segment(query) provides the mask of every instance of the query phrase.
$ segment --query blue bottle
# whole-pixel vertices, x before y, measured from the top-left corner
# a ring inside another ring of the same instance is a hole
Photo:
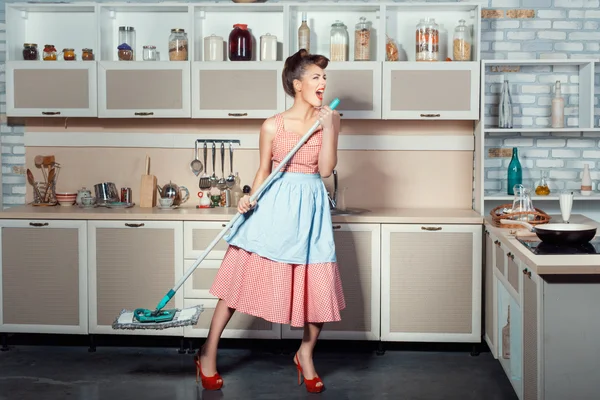
[[[508,167],[508,178],[507,176],[508,184],[507,193],[510,195],[514,195],[514,189],[513,191],[514,186],[518,184],[522,184],[522,170],[521,165],[518,158],[518,149],[513,147],[512,158]]]

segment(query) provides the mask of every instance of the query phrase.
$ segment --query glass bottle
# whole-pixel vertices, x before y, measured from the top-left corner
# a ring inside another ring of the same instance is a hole
[[[229,40],[228,44],[229,50],[229,59],[232,61],[248,61],[252,60],[252,39],[247,24],[235,24],[229,36]]]
[[[355,30],[354,51],[354,61],[370,61],[370,22],[366,22],[366,18],[361,16],[360,22],[356,24]]]
[[[547,171],[543,170],[541,172],[541,179],[539,184],[536,188],[535,191],[536,195],[544,196],[549,195],[551,191],[549,190],[547,179],[548,181],[548,175]]]
[[[347,61],[348,57],[349,37],[347,29],[343,22],[337,20],[331,25],[330,40],[330,61]]]
[[[514,195],[514,186],[517,185],[522,184],[522,168],[518,156],[518,148],[514,147],[512,153],[512,157],[508,167],[508,171],[507,182],[508,185],[507,190],[507,194]]]
[[[504,80],[499,104],[498,121],[498,128],[505,128],[509,129],[513,128],[512,103],[510,93],[508,80]]]
[[[459,25],[455,29],[453,40],[453,61],[471,61],[471,53],[472,39],[470,30],[468,26],[466,26],[466,21],[463,19],[459,20]]]
[[[126,44],[128,45],[131,51],[131,57],[129,60],[136,60],[136,33],[134,27],[128,26],[119,26],[119,46]]]
[[[188,61],[188,39],[187,34],[184,29],[171,29],[171,33],[169,37],[169,61]]]
[[[433,18],[425,18],[420,20],[416,30],[416,61],[439,61],[439,27]]]
[[[564,99],[561,94],[561,82],[557,80],[555,83],[555,91],[554,96],[551,101],[551,124],[552,128],[564,128],[564,108],[565,104]]]
[[[307,23],[307,13],[303,11],[302,16],[302,22],[298,30],[298,50],[304,49],[310,54],[310,29]]]

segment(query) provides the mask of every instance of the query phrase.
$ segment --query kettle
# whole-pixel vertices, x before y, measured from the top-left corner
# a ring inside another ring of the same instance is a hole
[[[186,202],[189,198],[189,190],[184,186],[179,186],[175,184],[170,181],[169,183],[161,187],[162,186],[157,185],[157,189],[159,193],[162,198],[173,198],[173,205],[180,205]],[[182,195],[182,192],[185,192],[185,195]]]

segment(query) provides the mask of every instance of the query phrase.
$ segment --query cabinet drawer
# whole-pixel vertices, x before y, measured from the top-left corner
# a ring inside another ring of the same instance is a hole
[[[219,62],[212,62],[208,63],[194,63],[192,67],[192,117],[197,118],[266,118],[285,110],[285,95],[281,83],[283,63],[278,62]]]
[[[30,116],[84,117],[97,117],[97,92],[96,77],[97,67],[95,62],[55,62],[13,61],[6,64],[7,74],[6,80],[7,88],[7,116],[23,117]]]
[[[466,62],[454,63],[448,62],[438,63],[416,62],[384,63],[383,78],[383,86],[385,91],[383,95],[383,118],[388,119],[404,119],[477,120],[479,116],[479,64],[475,62]]]
[[[100,62],[98,83],[99,89],[99,116],[112,118],[159,117],[190,117],[190,70],[189,63],[148,62],[138,63],[117,62]]]
[[[222,338],[250,338],[277,339],[281,339],[281,326],[250,315],[239,312],[235,312],[223,332]],[[204,338],[207,336],[213,314],[218,301],[217,299],[184,299],[184,307],[186,308],[198,305],[202,305],[204,310],[201,314],[196,325],[184,327],[184,337],[199,337]]]
[[[184,259],[197,259],[227,224],[220,222],[186,222],[184,224]],[[205,259],[222,260],[228,247],[228,244],[225,240],[221,239],[207,256]]]
[[[192,298],[197,299],[217,299],[213,295],[208,292],[213,283],[221,264],[221,260],[211,260],[205,259],[198,266],[189,278],[185,281],[183,289],[184,294],[184,298],[188,299]],[[188,270],[195,262],[197,260],[184,260],[184,272]]]

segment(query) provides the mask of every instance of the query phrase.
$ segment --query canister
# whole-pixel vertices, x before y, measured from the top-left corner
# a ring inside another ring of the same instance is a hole
[[[261,61],[277,61],[277,37],[268,33],[261,36],[260,39],[260,44],[261,48],[260,57]]]
[[[212,35],[204,38],[204,61],[224,61],[223,38],[219,36],[212,34]]]

